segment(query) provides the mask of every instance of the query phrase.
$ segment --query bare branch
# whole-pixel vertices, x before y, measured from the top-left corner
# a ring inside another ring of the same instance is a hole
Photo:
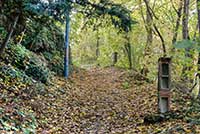
[[[175,6],[173,2],[173,0],[170,0],[172,5],[172,7],[175,11],[178,15],[178,11]],[[181,1],[182,1],[183,0],[181,0]]]
[[[177,41],[178,31],[180,24],[180,22],[182,14],[183,5],[183,1],[181,0],[180,0],[179,5],[179,7],[177,11],[177,18],[178,16],[176,23],[175,30],[174,28],[174,33],[172,41],[172,45],[173,44]]]
[[[160,32],[155,23],[153,23],[153,26],[156,32],[160,38],[162,44],[163,52],[164,56],[166,56],[166,51],[165,42],[163,37]],[[152,16],[153,13],[151,9],[150,11],[150,8],[148,4],[148,1],[146,0],[144,0],[147,10],[147,11],[149,14],[151,18],[152,20],[153,18],[153,14]],[[155,16],[154,15],[154,17],[155,17]]]

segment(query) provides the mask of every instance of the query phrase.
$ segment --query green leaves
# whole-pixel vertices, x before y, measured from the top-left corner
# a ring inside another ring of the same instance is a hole
[[[49,69],[44,67],[45,66],[38,65],[34,63],[35,64],[29,64],[28,67],[25,72],[26,72],[27,75],[35,79],[36,80],[38,80],[42,82],[43,83],[48,83],[49,81],[50,74]]]
[[[111,17],[110,18],[110,20],[114,26],[122,31],[128,32],[131,31],[131,25],[137,23],[131,17],[131,11],[129,10],[125,7],[119,4],[115,4],[115,3],[108,0],[101,0],[101,1],[97,3],[88,2],[77,2],[78,5],[85,7],[82,12],[82,13],[86,15],[87,18],[91,19],[92,18],[103,19],[107,18],[105,16]]]
[[[33,113],[29,111],[23,111],[23,110],[16,107],[8,106],[4,105],[4,102],[3,105],[2,109],[5,111],[1,112],[0,119],[0,132],[8,132],[19,133],[23,132],[25,134],[34,134],[36,131],[37,124],[35,118],[35,116],[33,116]],[[9,112],[8,110],[9,108]]]
[[[122,87],[125,89],[129,89],[130,87],[130,83],[126,81],[122,83]]]
[[[135,21],[130,17],[130,13],[132,13],[127,9],[125,8],[120,5],[116,4],[115,4],[108,10],[108,14],[111,15],[112,23],[117,27],[126,32],[132,31],[131,30],[132,23],[133,24],[134,24],[137,22]]]
[[[200,52],[200,46],[199,41],[185,40],[181,40],[183,41],[179,41],[174,44],[174,47],[177,49],[194,49]]]
[[[24,4],[25,7],[24,10],[29,12],[30,13],[37,15],[44,15],[45,12],[43,12],[43,9],[41,5],[37,5],[29,3]]]

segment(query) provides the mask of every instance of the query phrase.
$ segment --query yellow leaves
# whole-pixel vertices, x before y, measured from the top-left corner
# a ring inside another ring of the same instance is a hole
[[[139,118],[137,122],[139,123],[137,124],[140,124],[144,123],[144,119],[143,118]]]
[[[28,100],[28,103],[31,108],[27,106],[29,112],[34,112],[31,109],[35,107],[39,126],[38,131],[40,132],[53,133],[94,133],[98,130],[102,133],[124,133],[126,132],[132,134],[136,133],[141,134],[168,132],[180,133],[177,128],[186,133],[191,133],[192,131],[191,127],[181,120],[177,120],[173,119],[168,121],[162,122],[155,124],[144,124],[144,119],[145,115],[157,113],[157,90],[155,84],[143,83],[135,83],[133,79],[129,82],[130,86],[128,90],[124,90],[122,86],[124,82],[128,80],[126,75],[121,76],[126,72],[120,70],[107,68],[109,69],[93,69],[88,72],[82,70],[67,81],[62,78],[54,77],[52,85],[48,86],[48,92],[44,95],[39,95],[36,97]],[[181,94],[174,92],[173,97],[172,110],[180,110],[183,106],[175,101]],[[191,105],[184,101],[184,106]],[[197,112],[194,116],[198,115]],[[19,85],[22,87],[25,85]]]
[[[200,133],[200,125],[197,125],[196,128],[197,129],[195,129],[197,134]]]
[[[57,126],[53,127],[50,131],[51,132],[53,132],[58,131],[63,129],[60,127],[55,127]]]
[[[187,128],[186,128],[183,130],[187,133],[192,133],[192,130]]]
[[[144,132],[146,130],[146,126],[140,126],[136,128],[141,132]]]
[[[80,113],[80,117],[82,117],[86,116],[87,113],[83,111],[81,112]]]

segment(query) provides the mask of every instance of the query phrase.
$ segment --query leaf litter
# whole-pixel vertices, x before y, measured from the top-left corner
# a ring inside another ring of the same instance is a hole
[[[114,134],[125,133],[129,134],[140,133],[154,134],[161,133],[200,133],[200,115],[198,111],[200,107],[198,101],[192,102],[189,96],[175,89],[172,90],[172,98],[171,109],[172,113],[176,113],[176,116],[170,117],[166,120],[153,123],[145,123],[145,116],[157,114],[157,85],[154,81],[153,83],[142,81],[138,77],[138,75],[133,75],[124,70],[111,67],[107,68],[93,68],[89,70],[77,69],[73,73],[68,80],[60,77],[53,77],[52,84],[46,87],[46,94],[39,94],[27,100],[24,100],[22,104],[26,108],[35,113],[37,124],[37,133],[46,134]],[[182,116],[179,118],[175,117],[177,116]]]

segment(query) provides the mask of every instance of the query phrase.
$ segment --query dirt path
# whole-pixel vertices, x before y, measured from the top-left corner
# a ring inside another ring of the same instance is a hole
[[[155,113],[157,109],[157,97],[156,86],[152,84],[135,84],[133,80],[127,82],[127,72],[115,68],[99,69],[91,69],[87,71],[78,71],[72,75],[68,82],[62,79],[55,79],[55,84],[49,89],[49,93],[46,97],[42,97],[36,101],[38,105],[40,101],[44,103],[40,107],[39,112],[41,113],[38,118],[41,120],[39,133],[45,133],[78,134],[101,134],[124,133],[144,133],[146,126],[139,126],[139,124],[143,122],[144,115],[151,113]],[[149,134],[154,131],[151,127],[148,130]],[[127,83],[129,84],[128,89],[127,87]],[[46,123],[46,125],[41,125]]]
[[[84,119],[87,119],[88,121],[82,124],[86,125],[84,132],[97,133],[114,133],[118,132],[121,133],[125,132],[134,126],[140,123],[142,116],[149,112],[155,112],[151,110],[156,108],[155,104],[156,98],[154,92],[156,90],[151,87],[143,87],[135,85],[131,85],[132,87],[126,90],[122,85],[126,82],[125,78],[126,72],[118,69],[112,68],[108,68],[106,69],[92,69],[87,72],[87,74],[83,74],[83,76],[78,75],[78,77],[74,76],[75,85],[81,88],[83,88],[80,102],[85,105],[87,110],[86,115]],[[148,109],[151,105],[152,109]],[[147,106],[147,101],[149,103]],[[150,91],[150,93],[147,92]]]
[[[45,102],[44,106],[41,110],[43,116],[39,118],[41,118],[48,122],[48,127],[43,133],[47,132],[52,133],[56,132],[59,133],[85,133],[83,134],[92,133],[90,134],[96,133],[100,134],[111,133],[115,133],[117,132],[122,133],[126,132],[140,123],[142,118],[146,113],[150,112],[154,112],[156,109],[156,96],[155,92],[156,90],[153,86],[149,87],[133,85],[128,89],[126,89],[122,86],[125,81],[124,74],[125,76],[125,72],[118,69],[109,68],[107,69],[92,69],[88,71],[81,71],[74,74],[70,79],[74,84],[70,86],[65,80],[55,80],[55,84],[58,87],[53,86],[49,89],[49,93],[48,97],[41,97],[41,101]],[[54,126],[58,126],[55,129]]]

